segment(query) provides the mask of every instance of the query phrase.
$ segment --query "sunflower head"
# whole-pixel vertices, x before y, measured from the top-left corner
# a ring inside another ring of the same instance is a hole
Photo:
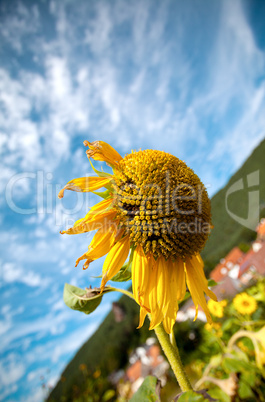
[[[161,321],[169,334],[175,322],[179,303],[184,298],[187,284],[196,307],[196,320],[199,304],[203,309],[209,322],[212,322],[203,293],[216,300],[215,295],[209,290],[203,269],[203,263],[199,254],[209,235],[211,224],[210,202],[205,187],[195,173],[182,161],[170,154],[162,151],[147,150],[131,153],[122,158],[118,152],[102,141],[88,142],[83,143],[88,147],[87,156],[96,160],[104,161],[114,169],[112,175],[96,171],[100,177],[88,177],[71,180],[59,194],[60,199],[64,194],[64,190],[81,191],[94,191],[105,186],[104,200],[92,207],[85,217],[77,221],[72,228],[61,233],[76,234],[98,229],[87,251],[76,261],[85,260],[84,268],[88,267],[91,262],[107,254],[102,271],[101,291],[103,291],[105,284],[122,269],[131,269],[131,274],[134,298],[140,306],[140,326],[143,324],[146,314],[150,312],[151,320],[150,329],[155,328]],[[128,257],[129,261],[125,264]]]
[[[210,202],[205,187],[195,173],[182,161],[170,154],[160,151],[146,150],[131,153],[120,161],[118,170],[116,170],[114,178],[115,202],[114,206],[117,212],[117,216],[126,233],[130,236],[130,240],[134,247],[141,245],[146,255],[150,251],[156,259],[160,256],[175,259],[179,257],[183,259],[199,252],[204,246],[209,234],[211,221]]]

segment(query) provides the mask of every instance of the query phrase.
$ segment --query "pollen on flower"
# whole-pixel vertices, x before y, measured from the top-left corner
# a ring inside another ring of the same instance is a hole
[[[114,180],[115,200],[114,207],[117,211],[117,216],[125,230],[129,234],[131,243],[135,246],[141,245],[146,255],[150,250],[156,259],[160,256],[175,258],[179,257],[183,259],[200,251],[203,247],[208,237],[211,223],[210,202],[205,187],[195,173],[182,161],[170,154],[160,151],[146,150],[129,154],[119,162],[119,168],[115,173]]]

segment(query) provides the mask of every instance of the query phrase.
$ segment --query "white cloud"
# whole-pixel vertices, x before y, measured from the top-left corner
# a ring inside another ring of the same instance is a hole
[[[11,45],[18,53],[22,53],[23,49],[24,41],[31,35],[36,33],[39,27],[40,22],[39,19],[39,12],[37,4],[31,7],[26,7],[22,2],[18,2],[13,4],[12,13],[8,14],[5,19],[1,22],[0,29],[0,34],[4,42],[6,41],[8,45]],[[5,7],[2,3],[2,12]]]
[[[50,281],[48,278],[43,278],[38,274],[32,271],[27,271],[23,270],[23,268],[14,263],[6,263],[2,265],[1,270],[2,278],[3,282],[8,283],[8,284],[16,282],[21,283],[23,283],[30,287],[42,287],[47,285]]]
[[[47,396],[45,391],[40,387],[35,391],[34,391],[29,395],[27,397],[23,398],[23,402],[34,402],[43,401]]]
[[[25,366],[18,355],[11,353],[5,358],[0,362],[0,386],[3,387],[8,386],[17,382],[25,373]]]
[[[93,52],[101,55],[102,53],[107,51],[110,45],[111,41],[110,34],[111,36],[111,31],[113,27],[112,24],[111,7],[107,2],[103,5],[99,3],[96,3],[96,17],[89,21],[88,25],[90,25],[85,31],[85,38],[84,43],[88,44]]]

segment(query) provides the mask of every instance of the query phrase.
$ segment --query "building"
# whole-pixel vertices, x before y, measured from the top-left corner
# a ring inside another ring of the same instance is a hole
[[[155,342],[157,341],[153,338],[148,338],[145,344],[135,350],[128,360],[130,364],[125,373],[125,379],[131,383],[131,389],[133,393],[140,387],[145,377],[149,375],[153,375],[157,377],[161,382],[163,386],[166,382],[166,373],[169,367],[168,363],[161,354],[160,348]]]

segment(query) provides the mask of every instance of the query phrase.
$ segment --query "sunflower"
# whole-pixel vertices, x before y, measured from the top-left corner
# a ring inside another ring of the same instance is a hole
[[[257,304],[256,300],[245,292],[239,294],[237,294],[233,300],[233,303],[235,308],[239,313],[244,315],[249,314],[251,314],[255,312],[257,308]]]
[[[93,191],[105,187],[105,191],[101,193],[103,200],[91,208],[85,217],[77,221],[73,227],[60,233],[74,234],[83,233],[98,229],[87,251],[76,262],[76,266],[81,260],[85,260],[84,269],[93,261],[107,254],[102,271],[101,291],[111,278],[119,272],[129,257],[127,265],[131,267],[132,283],[134,298],[140,306],[140,317],[139,328],[143,325],[146,315],[150,314],[150,329],[156,328],[162,321],[167,334],[171,332],[176,319],[179,302],[184,298],[187,284],[196,308],[196,320],[200,304],[210,323],[211,318],[205,299],[204,292],[212,299],[217,300],[212,291],[208,289],[208,284],[203,271],[203,262],[199,253],[204,246],[209,234],[211,226],[210,202],[205,188],[199,178],[185,163],[169,153],[153,150],[135,151],[123,157],[108,144],[102,141],[89,142],[84,140],[84,145],[88,147],[87,156],[97,161],[105,161],[113,170],[113,175],[96,171],[99,177],[85,177],[72,180],[58,193],[61,199],[66,189],[80,192]]]

